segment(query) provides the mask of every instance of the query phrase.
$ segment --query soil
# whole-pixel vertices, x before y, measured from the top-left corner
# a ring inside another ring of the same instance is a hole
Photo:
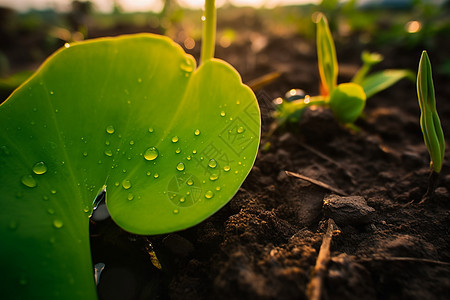
[[[429,170],[429,157],[423,141],[418,121],[420,114],[415,91],[415,83],[405,80],[368,100],[364,116],[355,123],[360,130],[349,129],[337,123],[330,111],[316,108],[306,111],[299,124],[291,124],[268,136],[274,99],[292,88],[300,88],[312,94],[318,94],[318,75],[314,42],[296,35],[283,36],[263,35],[264,30],[258,22],[250,25],[239,41],[226,48],[217,47],[216,56],[229,62],[242,74],[244,83],[274,71],[282,73],[279,79],[256,92],[261,109],[263,124],[261,145],[255,165],[239,191],[225,207],[196,227],[167,235],[146,237],[131,235],[119,229],[110,219],[90,224],[93,263],[106,263],[97,289],[101,299],[308,299],[307,291],[330,218],[337,223],[331,240],[330,257],[323,274],[323,299],[447,299],[450,294],[450,162],[449,149],[433,199],[420,203],[427,189]],[[386,58],[378,68],[407,68],[416,70],[422,48],[381,47],[370,46],[369,50],[382,53]],[[349,39],[336,42],[340,65],[340,82],[348,81],[360,65],[360,52],[365,47]],[[434,75],[439,112],[445,135],[450,135],[450,90],[448,75]],[[334,191],[289,175],[284,171],[294,172],[334,187]],[[448,45],[442,45],[429,54],[433,63],[442,61]],[[149,253],[157,257],[162,266],[160,270],[152,262]],[[198,58],[199,44],[190,52]],[[439,43],[448,43],[448,39],[440,38]]]

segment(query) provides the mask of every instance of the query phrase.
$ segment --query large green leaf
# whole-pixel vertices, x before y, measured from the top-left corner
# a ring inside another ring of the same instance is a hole
[[[33,77],[17,90],[0,107],[0,211],[1,264],[4,275],[1,281],[1,294],[8,298],[59,299],[95,299],[95,288],[89,251],[88,220],[92,210],[92,201],[101,189],[106,185],[108,209],[115,222],[124,229],[139,234],[159,234],[183,229],[199,223],[227,203],[236,192],[251,169],[256,156],[260,133],[259,109],[254,95],[249,88],[241,83],[238,73],[227,63],[214,59],[203,64],[195,71],[195,60],[168,38],[146,34],[77,43],[54,54]]]

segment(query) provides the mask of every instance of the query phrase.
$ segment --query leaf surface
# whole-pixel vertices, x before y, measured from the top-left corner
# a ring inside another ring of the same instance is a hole
[[[88,224],[94,198],[106,185],[108,209],[115,222],[125,230],[138,234],[160,234],[183,229],[197,224],[218,210],[232,198],[249,172],[255,160],[260,136],[260,115],[255,96],[241,81],[238,73],[227,63],[214,59],[195,70],[195,60],[168,38],[147,34],[117,37],[75,44],[54,54],[35,75],[17,90],[0,107],[0,189],[2,209],[0,213],[1,265],[8,276],[2,283],[2,294],[16,298],[67,299],[88,299],[96,297],[89,247]]]
[[[411,71],[407,70],[384,70],[375,73],[368,76],[363,80],[361,84],[368,98],[379,92],[388,88],[393,85],[400,80],[404,78],[408,78],[413,79],[414,75]]]

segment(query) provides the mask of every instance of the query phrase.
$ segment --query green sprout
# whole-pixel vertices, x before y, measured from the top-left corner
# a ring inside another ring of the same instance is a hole
[[[2,278],[1,296],[6,299],[97,299],[89,243],[89,219],[94,209],[96,196],[106,188],[106,204],[112,219],[123,229],[134,234],[147,235],[162,234],[184,229],[198,224],[224,206],[235,194],[249,173],[256,158],[260,136],[260,111],[255,96],[249,87],[243,84],[237,71],[224,61],[214,58],[214,0],[207,0],[205,37],[201,65],[197,68],[193,57],[185,53],[181,47],[167,37],[150,34],[141,34],[99,39],[66,45],[54,54],[0,106],[0,240],[0,264],[6,277]]]
[[[314,106],[319,106],[330,108],[337,120],[342,123],[350,125],[354,123],[362,113],[366,103],[366,99],[383,90],[391,86],[401,79],[406,78],[413,79],[414,76],[410,70],[385,70],[370,74],[369,73],[372,66],[382,61],[383,57],[379,54],[375,53],[363,52],[362,57],[363,65],[354,77],[350,83],[337,84],[338,68],[335,46],[326,18],[323,14],[319,14],[317,24],[317,46],[318,66],[320,77],[320,95],[316,96],[310,96],[292,101],[280,101],[275,114],[278,124],[283,124],[286,122],[298,122],[303,112],[307,107]]]
[[[434,86],[432,76],[431,64],[426,51],[423,51],[420,59],[417,76],[417,90],[418,100],[421,112],[420,120],[420,124],[424,139],[425,144],[428,150],[430,157],[430,167],[433,173],[440,173],[444,156],[445,148],[445,141],[439,117],[436,108],[436,104]]]

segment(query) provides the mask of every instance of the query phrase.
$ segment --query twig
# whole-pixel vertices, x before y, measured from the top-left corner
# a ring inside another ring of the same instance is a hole
[[[373,257],[371,258],[362,258],[359,260],[364,261],[395,261],[416,262],[425,263],[436,264],[446,266],[450,266],[450,262],[445,262],[429,259],[423,258],[403,257]]]
[[[335,188],[321,181],[313,179],[309,177],[296,173],[288,171],[285,171],[285,173],[289,176],[298,178],[304,180],[321,187],[333,192],[339,195],[344,196],[348,196],[348,194],[341,190],[337,188]]]
[[[311,280],[307,287],[307,296],[309,300],[318,300],[322,299],[323,287],[323,281],[325,276],[327,272],[327,266],[330,259],[330,249],[331,241],[336,225],[334,221],[330,218],[328,221],[328,227],[323,239],[317,259],[316,264],[313,271]]]

